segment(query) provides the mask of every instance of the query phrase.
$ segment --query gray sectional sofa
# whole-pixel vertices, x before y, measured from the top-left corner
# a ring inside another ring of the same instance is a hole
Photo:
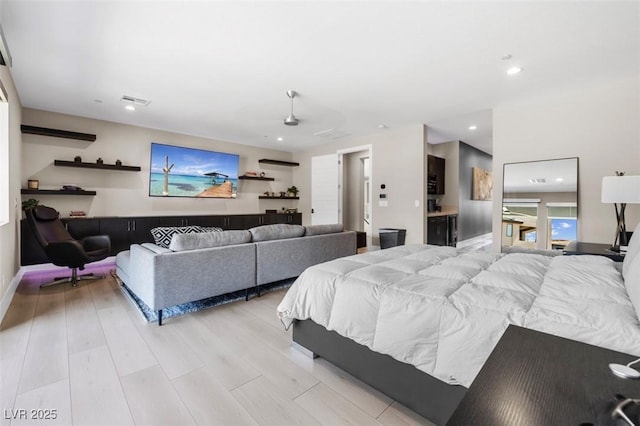
[[[130,250],[120,252],[116,257],[116,272],[121,281],[150,308],[158,312],[158,324],[162,325],[162,310],[167,307],[246,289],[247,299],[250,289],[260,290],[261,285],[299,276],[309,266],[356,253],[356,232],[342,230],[342,225],[319,225],[309,226],[279,224],[261,226],[247,230],[193,233],[187,234],[175,233],[168,248],[149,243],[131,245]]]

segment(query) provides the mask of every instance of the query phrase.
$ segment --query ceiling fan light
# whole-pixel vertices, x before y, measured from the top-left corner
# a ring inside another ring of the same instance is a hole
[[[299,124],[299,120],[292,114],[289,115],[289,116],[284,119],[284,124],[290,126],[295,126]]]

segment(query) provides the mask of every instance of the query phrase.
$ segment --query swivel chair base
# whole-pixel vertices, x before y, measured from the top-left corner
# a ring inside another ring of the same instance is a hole
[[[67,283],[71,283],[73,287],[77,286],[78,281],[85,280],[96,280],[105,278],[105,275],[95,275],[92,273],[78,275],[78,268],[72,268],[72,275],[69,277],[56,277],[53,281],[46,283],[40,285],[40,289],[41,288]]]

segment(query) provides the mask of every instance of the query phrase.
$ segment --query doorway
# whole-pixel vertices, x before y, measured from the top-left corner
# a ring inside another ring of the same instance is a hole
[[[372,197],[371,172],[371,146],[363,146],[337,152],[340,158],[340,187],[340,215],[345,229],[356,231],[366,232],[368,242],[372,234],[372,221],[373,217],[371,201]]]

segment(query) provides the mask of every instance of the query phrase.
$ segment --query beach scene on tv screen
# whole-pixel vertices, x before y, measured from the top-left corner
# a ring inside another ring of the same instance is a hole
[[[151,148],[150,183],[149,196],[216,198],[237,198],[239,157],[235,154],[224,153],[199,149],[152,143]]]

